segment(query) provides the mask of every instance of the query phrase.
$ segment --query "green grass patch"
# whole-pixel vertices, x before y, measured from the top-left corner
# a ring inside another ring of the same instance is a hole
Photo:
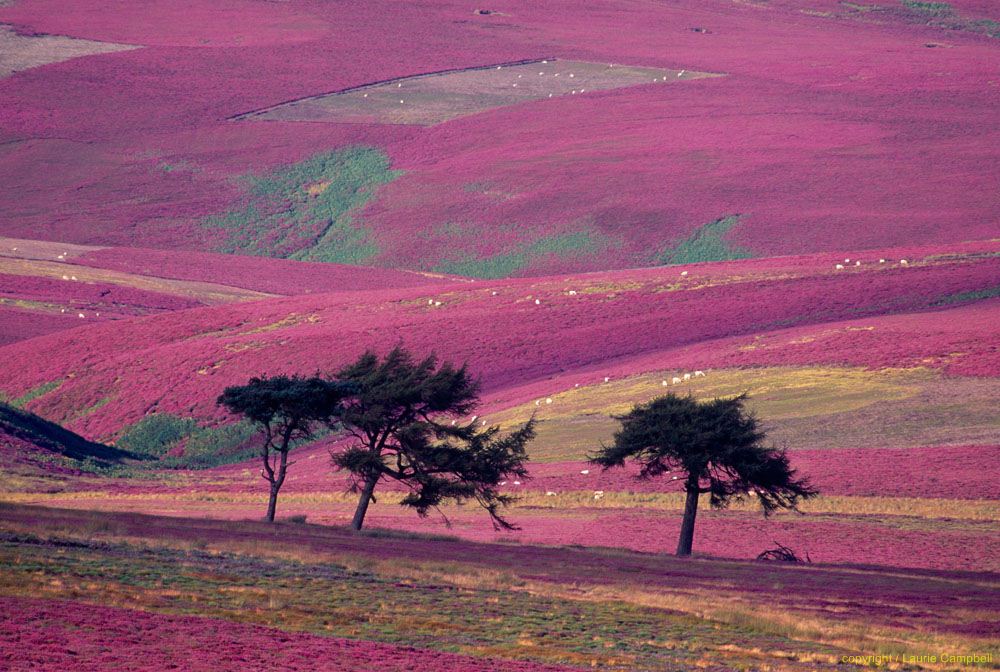
[[[121,436],[116,443],[118,447],[145,458],[159,458],[163,456],[197,428],[197,424],[193,419],[180,417],[165,413],[155,413],[145,417],[129,427]]]
[[[40,385],[29,390],[22,395],[13,399],[9,402],[11,406],[18,408],[23,408],[31,402],[60,387],[63,381],[62,379],[58,379]]]
[[[205,469],[248,460],[259,454],[260,448],[259,441],[255,440],[258,433],[256,426],[248,420],[240,420],[231,424],[208,427],[199,426],[196,420],[165,413],[155,413],[145,417],[126,429],[117,442],[117,446],[144,461],[124,466],[116,473],[107,475],[130,476],[143,469]],[[293,450],[324,436],[326,432],[318,432],[312,440],[293,443]]]
[[[941,2],[925,2],[917,0],[903,0],[903,4],[906,8],[934,17],[939,17],[950,16],[954,14],[954,10],[950,4]]]
[[[437,272],[486,279],[494,279],[508,277],[528,267],[533,261],[546,257],[564,258],[597,253],[605,245],[596,234],[589,231],[577,231],[564,234],[544,237],[508,252],[486,257],[466,257],[440,262],[432,269]]]
[[[203,223],[206,228],[223,230],[227,237],[220,251],[227,252],[359,265],[376,255],[378,250],[369,230],[356,224],[354,220],[361,208],[371,200],[379,187],[396,179],[402,172],[391,170],[389,158],[380,149],[369,147],[348,147],[319,155],[262,176],[246,176],[247,194],[240,206],[224,214],[207,218]]]
[[[949,295],[941,298],[933,304],[937,306],[949,305],[959,303],[972,302],[984,300],[992,298],[1000,297],[1000,285],[985,289],[963,292]]]
[[[713,221],[700,227],[687,238],[661,252],[656,259],[661,265],[674,265],[750,258],[753,254],[747,249],[733,245],[724,240],[725,235],[740,222],[741,215],[731,215]]]

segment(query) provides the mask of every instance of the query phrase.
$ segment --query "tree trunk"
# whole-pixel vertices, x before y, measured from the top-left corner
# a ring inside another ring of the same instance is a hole
[[[274,522],[278,492],[278,490],[272,482],[271,486],[268,507],[266,517],[267,522]]]
[[[687,492],[681,530],[677,548],[676,555],[680,557],[690,556],[692,551],[695,522],[700,492],[697,482],[693,484],[688,483],[686,487]]]
[[[270,482],[270,493],[267,514],[267,522],[274,522],[278,493],[285,479],[287,471],[287,462],[288,452],[286,448],[285,450],[280,451],[280,459],[277,473]]]
[[[378,480],[378,474],[373,474],[366,478],[365,484],[362,490],[357,508],[352,521],[351,527],[355,530],[361,530],[368,507]]]

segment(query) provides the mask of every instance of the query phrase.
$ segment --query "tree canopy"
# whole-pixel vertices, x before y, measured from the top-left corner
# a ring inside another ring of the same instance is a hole
[[[264,436],[261,455],[263,464],[261,476],[270,483],[270,497],[266,516],[269,521],[274,520],[278,493],[286,477],[289,451],[295,442],[312,438],[316,429],[332,422],[342,409],[341,403],[355,388],[350,384],[325,380],[318,376],[309,377],[280,375],[271,377],[254,377],[245,385],[227,387],[219,397],[217,403],[224,406],[232,413],[242,415],[258,425]]]
[[[800,500],[814,496],[816,492],[806,480],[797,478],[784,451],[765,444],[766,436],[754,415],[745,408],[746,395],[703,402],[669,393],[646,404],[638,405],[625,415],[616,417],[622,423],[610,446],[603,446],[590,460],[603,468],[621,467],[630,459],[640,466],[639,478],[651,478],[677,471],[684,473],[684,487],[687,494],[684,517],[677,555],[690,555],[699,494],[709,493],[712,508],[725,508],[735,497],[756,496],[765,516],[779,509],[795,509]]]
[[[440,363],[434,354],[418,361],[403,347],[396,347],[382,358],[370,350],[336,374],[335,380],[354,386],[355,391],[337,418],[354,441],[347,449],[332,456],[334,467],[352,472],[352,489],[361,494],[352,525],[360,530],[378,482],[390,478],[406,485],[411,491],[401,502],[423,516],[446,499],[477,502],[487,511],[496,529],[515,529],[499,511],[513,499],[497,490],[504,478],[527,478],[525,445],[535,436],[533,419],[514,432],[502,436],[498,427],[487,427],[475,418],[464,420],[478,405],[479,384],[468,373],[467,366],[456,367],[448,362]]]

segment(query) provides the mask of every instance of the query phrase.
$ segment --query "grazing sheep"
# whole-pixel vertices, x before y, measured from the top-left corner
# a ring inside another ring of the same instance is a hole
[[[668,386],[668,382],[665,380],[663,380],[661,384],[664,387]]]
[[[362,97],[367,98],[369,94],[366,93],[362,95],[364,96]]]
[[[676,376],[672,378],[672,384],[676,385],[681,383],[682,381],[680,377],[676,377]]]
[[[687,276],[688,275],[688,271],[684,271],[679,275],[683,276]]]
[[[838,270],[844,270],[844,266],[841,264],[836,264],[835,269]]]
[[[856,261],[855,264],[856,268],[858,266],[861,266],[861,261]]]
[[[77,281],[77,277],[76,276],[72,276],[69,278],[73,281]]]
[[[554,496],[556,496],[557,493],[552,491],[548,491],[544,494],[549,497]]]
[[[584,470],[582,470],[579,472],[583,475],[587,475],[590,473],[588,468]]]
[[[428,301],[428,305],[433,305],[434,301],[433,299],[429,299]]]
[[[63,275],[62,278],[62,280],[67,281],[69,280],[69,276],[65,275]]]
[[[552,398],[546,398],[545,403],[548,404],[552,404],[553,402]]]
[[[440,301],[435,301],[434,304],[435,307],[438,307],[442,305],[442,302]]]
[[[539,299],[536,299],[535,301],[535,305],[540,305],[541,303]]]
[[[901,259],[900,262],[901,265],[908,265],[909,261],[905,259]]]
[[[572,296],[573,295],[577,295],[577,291],[575,290],[571,290],[567,293]]]
[[[512,484],[517,486],[522,484],[521,483],[520,481],[514,481]]]
[[[880,264],[882,264],[886,263],[886,260],[884,258],[880,258],[879,261]]]
[[[605,377],[604,380],[605,384],[606,383],[610,381],[610,377]]]
[[[540,406],[540,400],[536,400],[535,403],[536,406]]]
[[[81,318],[85,318],[85,317],[84,313],[78,313],[78,317]]]
[[[851,259],[849,258],[845,258],[844,263],[850,263]]]
[[[596,500],[601,500],[604,496],[604,491],[594,491],[594,496],[592,497]]]
[[[691,380],[691,374],[689,373],[685,373],[683,376],[683,380],[686,382]]]
[[[697,377],[703,377],[706,375],[703,371],[699,370],[694,372],[694,376]]]

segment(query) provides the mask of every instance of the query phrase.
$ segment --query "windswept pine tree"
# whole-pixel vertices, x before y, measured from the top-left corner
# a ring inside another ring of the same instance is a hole
[[[797,478],[784,451],[765,444],[766,436],[754,415],[744,407],[746,396],[702,402],[670,393],[645,404],[636,406],[627,415],[616,417],[622,423],[610,446],[603,446],[590,460],[605,469],[623,466],[628,459],[640,465],[639,478],[651,478],[675,472],[683,474],[686,498],[681,530],[676,552],[678,556],[688,556],[692,551],[695,523],[700,494],[709,494],[712,508],[725,508],[734,498],[757,497],[765,517],[778,509],[795,509],[799,501],[818,494],[806,480]]]
[[[259,426],[264,438],[261,450],[262,468],[261,475],[269,484],[269,500],[266,517],[272,523],[275,517],[277,497],[286,477],[288,465],[288,454],[295,442],[311,438],[317,428],[333,421],[341,410],[341,402],[354,388],[348,384],[329,381],[319,377],[275,376],[252,378],[247,385],[227,387],[217,401],[232,413],[242,415]]]
[[[408,351],[398,346],[381,358],[369,351],[338,373],[335,379],[356,389],[337,418],[354,441],[347,449],[332,456],[334,467],[352,472],[352,489],[360,494],[351,527],[360,531],[378,483],[389,478],[404,484],[412,491],[401,501],[422,516],[445,500],[477,502],[487,511],[496,529],[516,529],[499,511],[514,500],[497,489],[501,480],[527,477],[525,445],[534,437],[534,419],[510,434],[501,435],[498,427],[486,427],[475,419],[465,420],[478,404],[479,383],[470,376],[466,366],[456,367],[449,362],[440,363],[433,354],[418,362]]]

